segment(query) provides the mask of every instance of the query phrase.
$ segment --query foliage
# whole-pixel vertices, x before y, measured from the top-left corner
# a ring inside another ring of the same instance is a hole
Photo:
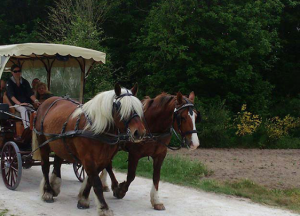
[[[277,140],[285,136],[288,136],[290,130],[300,126],[300,120],[299,118],[295,118],[289,115],[287,115],[282,119],[277,116],[270,119],[267,119],[266,124],[267,133],[270,139]]]
[[[240,136],[249,135],[253,134],[255,132],[262,122],[262,119],[257,115],[255,115],[250,112],[246,111],[246,104],[243,104],[242,109],[241,107],[241,112],[238,112],[238,114],[235,120],[236,126],[237,128],[236,135]]]
[[[202,117],[202,121],[196,127],[199,132],[199,138],[201,143],[201,147],[227,147],[231,146],[231,129],[232,131],[231,122],[231,117],[230,112],[226,109],[225,105],[225,101],[218,101],[205,107],[201,107],[200,110]]]
[[[72,45],[96,50],[106,52],[106,48],[101,45],[105,39],[104,33],[102,29],[97,27],[98,24],[103,22],[106,13],[104,9],[98,10],[99,6],[99,1],[91,0],[86,0],[82,1],[76,0],[60,0],[55,2],[55,7],[49,9],[51,13],[48,18],[48,25],[44,24],[44,29],[41,34],[43,38],[51,40],[51,42]],[[85,100],[89,99],[99,92],[106,90],[111,89],[113,83],[112,78],[112,65],[108,54],[106,64],[103,66],[95,66],[88,77],[85,87],[86,91]],[[106,1],[102,1],[104,7]]]
[[[116,81],[128,87],[132,86],[135,81],[139,83],[139,96],[149,95],[152,97],[164,91],[172,94],[180,91],[184,93],[195,91],[204,121],[197,126],[202,147],[230,147],[234,146],[272,148],[300,146],[297,140],[300,134],[299,126],[287,130],[287,122],[283,123],[286,116],[296,119],[300,116],[299,82],[300,16],[300,2],[296,0],[277,0],[261,1],[215,0],[211,1],[181,0],[168,1],[164,0],[145,1],[125,0],[110,1],[106,0],[24,0],[20,1],[2,0],[0,10],[0,44],[35,42],[53,42],[80,46],[102,51],[107,53],[107,64],[95,67],[88,77],[85,87],[87,100],[100,91],[111,88]],[[240,110],[241,104],[247,104],[247,111],[236,114]],[[259,115],[256,121],[252,113]],[[272,118],[278,115],[278,120]]]
[[[39,25],[39,21],[45,19],[47,15],[46,11],[48,6],[52,5],[52,0],[25,0],[19,1],[5,0],[1,0],[0,15],[0,44],[22,43],[29,42],[42,42],[38,35],[37,30]]]
[[[263,79],[261,70],[269,70],[272,66],[275,56],[274,50],[279,48],[278,37],[276,27],[279,21],[279,16],[283,5],[277,0],[265,2],[257,1],[247,1],[241,4],[234,0],[209,2],[192,0],[182,1],[176,0],[174,1],[162,1],[151,10],[142,30],[143,34],[133,44],[136,49],[130,62],[131,75],[142,80],[143,84],[147,86],[146,94],[156,94],[163,90],[171,92],[180,91],[185,92],[193,89],[200,98],[211,98],[217,96],[225,99],[231,109],[236,109],[242,103],[248,103],[252,110],[263,112],[268,106],[268,98],[273,87],[269,82]]]

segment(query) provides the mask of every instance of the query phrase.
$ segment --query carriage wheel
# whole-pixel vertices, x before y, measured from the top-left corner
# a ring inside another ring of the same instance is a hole
[[[11,190],[15,190],[18,186],[20,182],[22,174],[22,160],[20,152],[19,154],[19,149],[17,145],[13,142],[10,141],[5,144],[2,150],[1,155],[1,171],[3,180],[6,187]]]
[[[77,163],[73,163],[73,166],[74,172],[77,178],[80,182],[83,182],[85,178],[86,174],[84,169],[82,165],[83,164]]]

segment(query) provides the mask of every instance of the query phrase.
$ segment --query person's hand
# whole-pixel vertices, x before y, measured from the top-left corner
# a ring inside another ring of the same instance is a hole
[[[34,106],[37,107],[39,107],[41,104],[41,102],[37,101],[38,102],[34,102]]]

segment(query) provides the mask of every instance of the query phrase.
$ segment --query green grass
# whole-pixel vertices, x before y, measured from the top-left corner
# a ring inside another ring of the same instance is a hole
[[[300,213],[300,189],[292,189],[288,190],[276,189],[269,189],[259,185],[249,180],[243,180],[232,182],[219,182],[215,180],[204,178],[209,176],[213,173],[205,167],[202,163],[189,160],[181,157],[168,155],[165,160],[161,172],[161,180],[180,185],[187,186],[206,191],[248,198],[255,202],[284,208]],[[136,175],[148,178],[152,178],[153,169],[152,166],[152,159],[142,158],[139,162]],[[117,170],[123,172],[127,172],[127,153],[123,152],[119,152],[113,160],[113,167]]]
[[[0,209],[0,216],[6,216],[8,212],[8,209]]]

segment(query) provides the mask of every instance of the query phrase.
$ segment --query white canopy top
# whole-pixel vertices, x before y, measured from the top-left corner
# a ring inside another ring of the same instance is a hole
[[[64,56],[65,56],[69,55],[75,57],[81,57],[85,59],[92,59],[97,62],[100,62],[105,63],[106,54],[105,53],[89,49],[73,46],[58,44],[36,43],[24,43],[26,44],[22,44],[6,45],[0,46],[0,56],[13,57],[11,56],[22,58],[22,57],[26,58],[26,56],[35,57],[35,55],[42,56],[40,55],[52,56],[58,54]]]

